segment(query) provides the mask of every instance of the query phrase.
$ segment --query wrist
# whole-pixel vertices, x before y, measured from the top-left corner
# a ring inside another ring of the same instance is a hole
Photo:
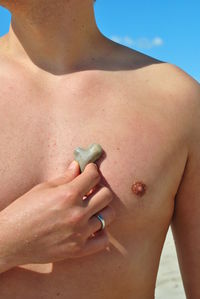
[[[8,217],[4,215],[5,210],[2,210],[0,214],[0,229],[1,227],[0,234],[0,274],[9,270],[17,266],[18,265],[17,260],[16,251],[11,249],[15,248],[14,247],[14,243],[9,241],[12,240],[12,236],[10,237],[9,227],[6,222],[6,220]],[[6,228],[5,230],[5,226],[6,224]]]
[[[19,264],[17,263],[16,263],[15,259],[11,257],[1,255],[1,252],[0,255],[0,274],[2,274],[2,273],[7,271],[17,266]]]

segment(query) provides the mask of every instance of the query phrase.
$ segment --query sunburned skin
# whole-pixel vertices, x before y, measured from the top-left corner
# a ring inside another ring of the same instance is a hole
[[[131,188],[133,193],[138,196],[141,197],[145,194],[147,188],[145,184],[143,182],[139,181],[135,182],[132,186],[132,188]]]

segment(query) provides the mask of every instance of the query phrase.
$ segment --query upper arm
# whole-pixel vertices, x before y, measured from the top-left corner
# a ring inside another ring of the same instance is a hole
[[[188,157],[185,169],[175,200],[175,208],[172,223],[172,229],[174,236],[179,262],[181,272],[186,293],[188,299],[195,299],[200,298],[200,87],[196,81],[192,80],[189,84],[190,88],[190,99],[188,99],[188,110],[189,120],[188,124],[189,128],[188,143]]]

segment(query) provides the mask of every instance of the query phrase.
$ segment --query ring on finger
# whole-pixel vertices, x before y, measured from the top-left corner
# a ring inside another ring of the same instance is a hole
[[[97,219],[101,222],[101,229],[99,230],[104,230],[106,226],[105,221],[101,214],[96,215],[94,216],[98,218]]]

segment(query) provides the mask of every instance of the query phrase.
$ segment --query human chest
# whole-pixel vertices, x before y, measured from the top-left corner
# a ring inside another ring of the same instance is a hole
[[[7,105],[2,105],[4,109],[2,116],[4,126],[1,132],[1,153],[0,157],[2,181],[0,204],[1,209],[5,207],[18,197],[26,192],[34,185],[62,174],[73,157],[73,152],[76,147],[86,148],[92,143],[99,143],[102,147],[104,152],[102,158],[97,161],[102,177],[102,182],[112,190],[115,197],[113,204],[122,218],[128,213],[128,226],[132,219],[140,221],[142,215],[149,215],[147,221],[154,217],[162,207],[172,208],[170,202],[176,189],[181,169],[181,161],[177,159],[177,154],[175,144],[169,144],[168,139],[171,130],[162,119],[151,107],[145,108],[139,103],[139,95],[135,92],[135,99],[131,102],[131,96],[124,92],[112,93],[106,90],[85,92],[78,90],[68,93],[66,89],[63,93],[63,89],[56,95],[47,100],[47,94],[39,100],[30,94],[33,100],[25,102],[23,98],[19,100],[15,99],[15,107],[10,98]],[[139,182],[145,183],[145,193],[142,197],[133,192],[133,185]],[[176,160],[177,165],[173,164]]]

